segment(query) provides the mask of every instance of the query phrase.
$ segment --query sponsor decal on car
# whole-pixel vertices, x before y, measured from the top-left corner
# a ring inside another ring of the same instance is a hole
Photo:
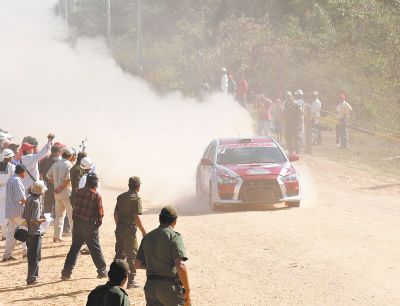
[[[272,172],[267,169],[249,169],[246,173],[250,175],[262,175],[269,174]]]

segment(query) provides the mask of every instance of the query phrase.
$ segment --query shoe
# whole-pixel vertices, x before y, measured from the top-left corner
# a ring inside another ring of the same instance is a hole
[[[83,255],[90,255],[90,251],[86,248],[84,248],[80,250],[80,254]]]
[[[61,276],[61,280],[66,281],[70,280],[71,278],[71,276],[67,276],[63,275]]]
[[[5,262],[9,261],[13,261],[17,260],[15,257],[11,256],[7,258],[3,258],[3,260],[1,261]]]
[[[128,277],[127,289],[139,288],[140,287],[138,283],[134,281],[135,275],[129,274]]]
[[[38,280],[32,280],[34,281],[30,281],[28,282],[27,280],[27,285],[30,286],[28,285],[33,285],[38,283]]]
[[[101,272],[103,273],[98,273],[97,277],[98,279],[107,278],[108,277],[107,272]]]
[[[133,280],[127,284],[127,289],[140,288],[140,285],[136,282]]]
[[[65,239],[57,238],[53,238],[53,242],[58,243],[59,242],[63,242],[64,240]]]

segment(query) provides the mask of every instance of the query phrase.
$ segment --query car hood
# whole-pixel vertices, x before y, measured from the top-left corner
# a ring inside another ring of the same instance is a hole
[[[240,164],[224,165],[220,167],[229,169],[238,175],[238,176],[246,178],[247,177],[276,177],[280,175],[286,175],[287,171],[292,169],[292,165],[288,162],[281,162],[283,163],[278,163],[264,164],[266,163],[258,164],[259,163],[251,164]]]

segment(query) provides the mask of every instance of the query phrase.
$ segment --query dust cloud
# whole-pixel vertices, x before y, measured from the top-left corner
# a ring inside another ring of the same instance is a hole
[[[123,72],[110,56],[103,39],[80,39],[72,44],[67,42],[69,34],[62,19],[53,15],[52,9],[53,1],[1,0],[0,5],[0,35],[2,39],[0,51],[0,74],[1,114],[0,127],[9,131],[19,144],[23,136],[30,135],[37,137],[41,145],[45,144],[47,132],[54,132],[57,140],[76,148],[84,138],[88,138],[88,153],[96,164],[103,186],[126,189],[128,176],[137,175],[143,179],[142,196],[156,205],[161,205],[168,201],[176,201],[194,193],[196,165],[206,145],[215,137],[252,134],[251,117],[232,99],[216,93],[202,102],[186,98],[177,92],[161,97],[156,94],[146,82]]]

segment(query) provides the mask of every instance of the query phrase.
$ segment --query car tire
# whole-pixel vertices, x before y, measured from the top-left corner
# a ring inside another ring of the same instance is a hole
[[[293,202],[286,202],[286,206],[289,207],[300,207],[300,201],[297,201]]]

